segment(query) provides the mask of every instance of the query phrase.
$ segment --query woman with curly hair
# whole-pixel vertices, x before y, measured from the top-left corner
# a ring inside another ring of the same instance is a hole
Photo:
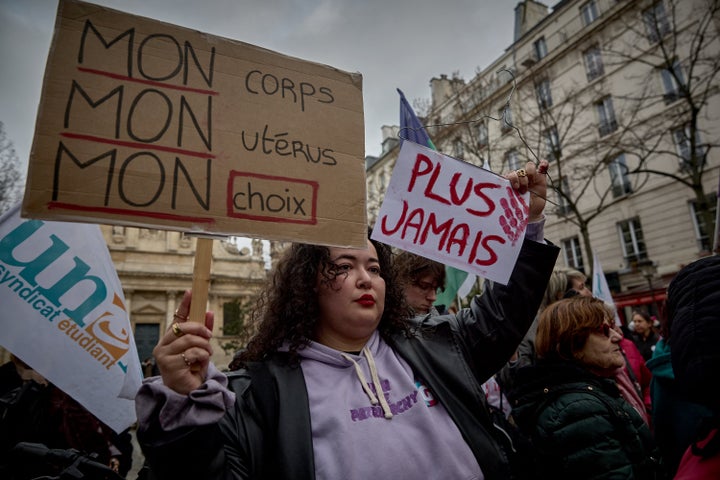
[[[369,239],[367,248],[345,248],[295,244],[282,256],[258,307],[259,330],[239,358],[243,368],[225,375],[212,366],[210,343],[213,315],[208,311],[205,324],[183,321],[192,299],[189,292],[183,298],[176,321],[153,350],[162,376],[146,380],[136,399],[139,423],[138,437],[155,478],[234,479],[496,478],[509,478],[508,457],[492,426],[480,385],[507,361],[532,321],[559,251],[542,240],[546,161],[537,168],[531,162],[522,173],[507,175],[513,186],[522,192],[532,187],[528,231],[508,285],[495,284],[456,315],[414,317],[406,304],[392,264],[389,247]]]
[[[337,259],[348,260],[350,255],[338,254],[335,259],[331,257],[332,248],[306,244],[292,244],[277,266],[267,288],[261,292],[256,309],[252,313],[253,321],[260,325],[258,332],[249,342],[246,349],[237,356],[240,366],[249,361],[259,361],[283,347],[291,360],[297,360],[297,351],[308,345],[311,338],[322,342],[326,326],[316,321],[322,315],[323,303],[321,299],[326,295],[318,294],[319,302],[309,301],[307,293],[326,289],[335,294],[338,279],[349,277],[349,266]],[[375,265],[369,265],[370,275],[379,276],[385,284],[384,304],[376,302],[374,306],[361,305],[361,310],[368,312],[370,317],[382,313],[377,329],[379,334],[386,337],[393,333],[408,333],[410,325],[407,319],[412,313],[404,301],[400,283],[396,280],[395,270],[390,268],[380,270],[380,265],[391,266],[392,254],[389,247],[377,241],[369,240],[377,258],[372,260]],[[355,307],[350,301],[349,309]],[[369,298],[366,303],[373,303]]]

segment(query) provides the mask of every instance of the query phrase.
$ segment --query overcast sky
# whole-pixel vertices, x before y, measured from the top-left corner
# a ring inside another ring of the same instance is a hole
[[[96,4],[216,35],[253,44],[285,54],[362,74],[365,118],[365,154],[378,156],[381,150],[381,126],[399,123],[399,99],[396,88],[403,90],[409,101],[430,98],[429,79],[458,71],[465,80],[471,79],[478,67],[485,68],[502,54],[512,41],[515,0],[169,0],[93,0]],[[26,163],[31,147],[44,70],[57,10],[57,0],[0,0],[0,119],[21,160]]]

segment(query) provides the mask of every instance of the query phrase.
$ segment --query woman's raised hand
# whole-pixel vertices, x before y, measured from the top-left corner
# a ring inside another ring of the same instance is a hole
[[[206,311],[204,323],[187,321],[192,295],[189,290],[184,292],[183,298],[174,315],[174,322],[161,338],[153,351],[164,384],[173,390],[181,394],[187,394],[199,387],[205,380],[212,353],[210,342],[215,314]]]

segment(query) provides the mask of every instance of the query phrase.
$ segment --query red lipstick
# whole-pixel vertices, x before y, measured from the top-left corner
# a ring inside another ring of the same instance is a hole
[[[367,294],[365,294],[355,301],[363,306],[371,306],[375,305],[375,300],[372,295]]]

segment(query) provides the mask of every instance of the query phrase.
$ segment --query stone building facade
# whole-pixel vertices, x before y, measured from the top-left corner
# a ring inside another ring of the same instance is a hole
[[[499,173],[523,167],[526,161],[547,158],[550,163],[546,237],[563,248],[558,264],[580,269],[590,276],[595,255],[599,259],[621,313],[628,316],[633,308],[643,308],[661,316],[666,284],[682,266],[711,252],[720,167],[717,145],[720,137],[720,68],[715,60],[720,56],[720,25],[719,2],[699,0],[563,0],[550,7],[539,2],[528,0],[517,3],[513,43],[469,81],[444,75],[430,80],[431,98],[429,111],[419,112],[436,147],[444,153]],[[369,222],[373,225],[399,151],[396,127],[385,126],[382,154],[366,159]]]
[[[173,314],[182,298],[183,292],[192,287],[192,281],[196,238],[174,231],[114,226],[100,226],[106,241],[123,289],[138,350],[141,361],[150,356],[155,345],[173,321]],[[232,352],[223,350],[222,346],[231,342],[236,336],[226,334],[226,321],[243,322],[243,318],[229,319],[225,316],[238,315],[238,310],[230,305],[237,302],[241,305],[252,302],[267,278],[261,242],[254,239],[251,247],[238,247],[237,243],[229,239],[213,239],[211,274],[207,308],[215,313],[213,345],[213,360],[220,369],[227,366],[232,357]]]

